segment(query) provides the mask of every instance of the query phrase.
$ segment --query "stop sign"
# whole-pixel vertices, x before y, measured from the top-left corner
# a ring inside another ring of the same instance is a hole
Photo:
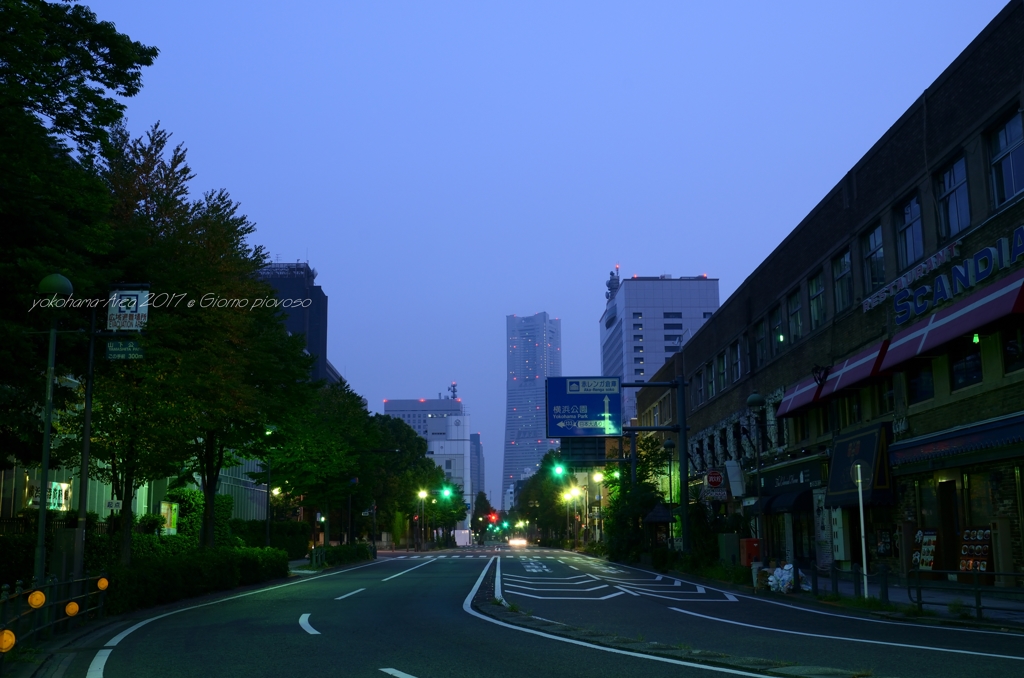
[[[724,479],[722,473],[716,470],[712,470],[707,473],[706,479],[707,483],[710,487],[715,488],[720,487],[722,484]]]

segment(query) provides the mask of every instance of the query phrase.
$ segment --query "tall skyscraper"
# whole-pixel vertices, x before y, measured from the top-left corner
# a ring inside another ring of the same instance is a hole
[[[620,280],[617,265],[606,283],[606,309],[600,321],[601,355],[601,376],[616,376],[626,381],[639,382],[654,374],[699,328],[719,307],[719,280],[703,276],[674,278],[668,274],[655,277],[634,277]],[[636,416],[635,389],[623,389],[623,423]]]
[[[304,262],[292,263],[271,263],[260,270],[259,277],[270,284],[275,290],[279,299],[304,300],[301,305],[293,304],[290,308],[281,310],[286,314],[286,329],[294,335],[304,334],[306,342],[306,351],[316,359],[310,376],[314,380],[325,380],[330,383],[339,383],[341,376],[327,358],[328,304],[328,297],[315,282],[317,271]]]
[[[503,509],[510,510],[508,489],[516,482],[533,474],[547,450],[558,446],[558,441],[546,438],[545,419],[545,381],[547,377],[562,376],[560,319],[551,319],[545,311],[532,316],[522,317],[511,315],[506,318],[507,331],[506,420],[501,492]]]
[[[478,492],[483,491],[486,493],[485,484],[485,466],[483,452],[483,448],[480,437],[480,433],[472,433],[469,435],[470,445],[470,475],[473,492],[472,500],[474,500]]]

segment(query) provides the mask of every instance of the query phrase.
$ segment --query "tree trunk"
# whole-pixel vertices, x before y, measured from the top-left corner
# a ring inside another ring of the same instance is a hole
[[[203,456],[200,462],[201,475],[203,483],[204,505],[203,535],[201,543],[204,547],[212,548],[216,546],[216,537],[215,528],[216,524],[215,501],[220,470],[223,457],[223,451],[219,446],[216,433],[209,430],[203,442]]]
[[[121,554],[120,561],[123,566],[129,566],[131,561],[131,552],[134,517],[132,506],[132,502],[134,494],[134,479],[130,465],[125,474],[123,486],[120,498],[122,502],[121,517]]]
[[[323,513],[324,520],[323,524],[324,544],[325,547],[330,545],[330,514],[329,501],[325,499]]]

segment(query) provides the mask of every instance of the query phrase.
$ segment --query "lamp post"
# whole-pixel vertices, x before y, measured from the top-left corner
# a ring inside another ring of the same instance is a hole
[[[94,347],[96,332],[96,309],[92,308],[91,313],[85,397],[83,428],[83,439],[79,486],[79,499],[78,522],[75,537],[75,543],[72,579],[77,580],[82,579],[84,575],[84,560],[87,514],[88,510],[88,470],[90,453],[91,429],[92,398],[94,375]],[[76,588],[76,593],[81,590]]]
[[[420,500],[420,524],[418,531],[419,542],[417,550],[422,550],[425,534],[424,528],[425,524],[425,499],[428,493],[424,490],[420,490],[417,495]]]
[[[579,524],[577,500],[581,493],[579,487],[574,487],[569,491],[573,501],[573,547],[575,551],[578,547],[578,540]]]
[[[674,441],[670,438],[662,444],[668,455],[668,479],[669,497],[670,519],[671,517],[671,506],[673,502],[673,474],[672,467],[673,453],[676,446]],[[674,551],[674,518],[669,522],[669,549]]]
[[[749,409],[755,413],[755,424],[757,428],[757,434],[754,439],[756,472],[756,483],[758,514],[757,518],[755,522],[757,534],[759,553],[763,562],[764,556],[763,551],[765,546],[760,543],[762,533],[763,509],[761,502],[761,471],[760,450],[761,446],[760,423],[760,415],[766,403],[765,399],[755,389],[747,399],[746,404]]]
[[[865,481],[870,482],[870,473],[864,475],[863,470],[864,464],[860,461],[856,461],[851,468],[851,474],[858,489],[858,496],[862,560],[863,592],[865,600],[869,597],[868,588],[868,573],[866,540],[865,529],[865,521],[863,491],[863,485]]]
[[[45,550],[46,516],[49,498],[49,463],[51,447],[51,433],[53,398],[53,389],[57,327],[57,318],[55,314],[51,320],[51,326],[49,334],[48,357],[46,380],[44,419],[44,435],[40,474],[39,501],[37,528],[37,542],[35,554],[34,573],[36,585],[42,586],[45,574]],[[55,273],[44,278],[40,283],[38,289],[39,294],[46,296],[69,296],[73,294],[73,287],[70,281],[62,275]]]

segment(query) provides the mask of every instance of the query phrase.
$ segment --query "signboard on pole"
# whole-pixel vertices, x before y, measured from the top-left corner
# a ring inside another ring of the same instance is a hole
[[[613,437],[622,435],[621,390],[620,379],[616,377],[549,377],[546,381],[546,434],[550,438],[589,437]]]
[[[139,341],[129,340],[106,340],[106,357],[110,360],[132,360],[145,358]]]
[[[148,307],[149,289],[120,289],[111,291],[108,305],[107,330],[142,330],[148,319]]]

